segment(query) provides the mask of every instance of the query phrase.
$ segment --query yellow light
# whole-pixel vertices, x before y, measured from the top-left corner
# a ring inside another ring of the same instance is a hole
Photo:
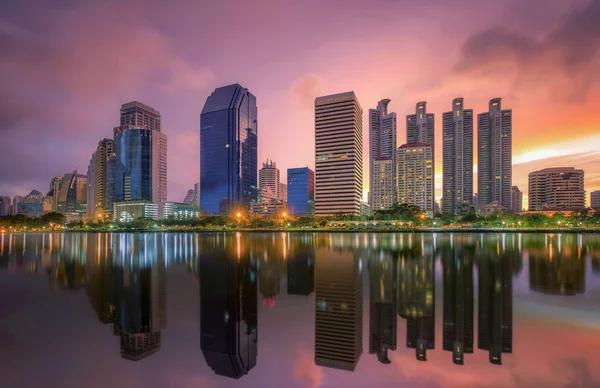
[[[287,217],[287,212],[284,212],[283,215],[283,217]]]
[[[242,215],[239,211],[236,215],[239,219]]]

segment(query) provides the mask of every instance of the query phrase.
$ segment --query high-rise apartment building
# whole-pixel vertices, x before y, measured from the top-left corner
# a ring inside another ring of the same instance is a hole
[[[12,214],[11,203],[11,198],[6,196],[0,196],[0,216],[5,216],[10,215]]]
[[[327,248],[317,248],[316,253],[315,276],[316,287],[315,304],[315,365],[353,371],[356,367],[363,351],[362,344],[363,323],[362,302],[362,278],[358,258],[353,251],[349,250],[343,252]]]
[[[360,215],[360,204],[362,199],[363,167],[362,156],[363,152],[362,133],[362,110],[354,92],[348,92],[319,97],[315,99],[315,160],[315,216],[323,216],[335,214]]]
[[[529,210],[541,210],[545,209],[560,210],[572,210],[585,208],[584,171],[570,167],[562,167],[558,168],[549,168],[536,171],[529,174]]]
[[[115,173],[115,191],[114,202],[141,200],[157,202],[167,202],[167,135],[161,132],[161,120],[160,113],[147,105],[135,101],[121,106],[120,126],[114,129]]]
[[[48,197],[51,197],[51,204],[52,212],[58,212],[58,202],[61,184],[62,184],[63,176],[56,176],[51,180],[50,185],[50,189],[48,193],[47,194]]]
[[[590,193],[590,205],[592,209],[596,211],[600,211],[600,190],[598,190]]]
[[[421,143],[428,144],[431,148],[431,160],[432,172],[430,176],[430,181],[426,184],[431,186],[432,194],[430,200],[432,205],[426,205],[427,209],[433,210],[433,204],[435,200],[435,115],[432,113],[427,113],[426,104],[428,104],[424,101],[416,103],[416,113],[413,115],[406,115],[406,144]]]
[[[114,140],[105,138],[99,142],[95,153],[93,185],[94,193],[94,215],[96,218],[109,219],[113,209],[114,194],[114,181],[116,153]],[[88,175],[88,183],[92,180]]]
[[[290,214],[298,216],[314,216],[314,201],[315,197],[314,172],[307,167],[302,168],[291,168],[287,170],[287,185],[288,189],[287,198],[287,206]]]
[[[95,217],[95,205],[96,207],[95,198],[95,174],[96,156],[96,152],[94,152],[91,157],[87,172],[88,183],[87,186],[87,217],[91,218]]]
[[[377,108],[369,110],[369,135],[370,140],[369,167],[370,174],[369,185],[370,194],[369,201],[371,208],[376,210],[383,209],[390,209],[393,205],[395,200],[396,160],[396,152],[397,142],[396,138],[397,128],[396,113],[388,113],[387,109],[390,99],[384,99],[378,102]],[[381,165],[386,164],[385,160],[389,161],[391,168],[391,180],[388,179],[384,180],[380,179]],[[390,193],[389,198],[385,197]],[[374,197],[377,192],[377,198]]]
[[[472,202],[473,194],[473,110],[464,108],[463,98],[455,98],[452,103],[452,111],[443,113],[442,117],[443,125],[443,193],[442,210],[444,214],[463,215],[467,213]]]
[[[268,160],[263,163],[263,168],[259,172],[259,187],[262,191],[263,188],[269,188],[275,197],[275,198],[280,199],[280,170],[276,167],[276,163]]]
[[[257,112],[256,97],[238,83],[218,88],[207,98],[200,117],[200,206],[208,214],[224,214],[239,208],[247,208],[257,195],[257,169],[258,165],[257,154]]]
[[[503,110],[501,106],[501,98],[495,98],[489,101],[489,111],[478,115],[478,198],[479,204],[486,205],[496,201],[506,209],[512,209],[512,200],[511,196],[512,182],[512,110]]]
[[[515,213],[521,213],[523,210],[523,204],[522,206],[523,198],[523,194],[518,187],[519,186],[512,186],[511,193],[512,197],[511,201],[512,205],[511,211]]]
[[[398,203],[415,205],[419,207],[423,210],[432,214],[434,205],[433,165],[433,147],[425,143],[412,143],[399,146],[397,155],[398,165],[397,169],[398,195]]]

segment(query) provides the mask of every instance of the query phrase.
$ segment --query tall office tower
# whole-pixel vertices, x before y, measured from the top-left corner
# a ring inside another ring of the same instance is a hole
[[[267,161],[263,163],[263,168],[259,172],[259,187],[262,191],[263,188],[270,188],[275,198],[280,199],[280,170],[276,166],[275,162],[267,160]]]
[[[427,113],[426,104],[425,100],[416,104],[416,113],[413,115],[406,115],[406,143],[424,143],[431,146],[432,164],[433,173],[435,174],[435,117],[433,113]],[[434,194],[435,192],[435,180],[432,173],[431,182]],[[432,196],[432,202],[435,200]]]
[[[288,189],[287,184],[283,183],[280,183],[279,186],[279,199],[283,202],[287,202],[288,194]]]
[[[598,211],[600,211],[600,190],[595,191],[591,192],[590,197],[590,206],[593,210]]]
[[[315,361],[316,365],[352,371],[356,368],[363,350],[362,341],[363,324],[362,319],[362,275],[360,269],[360,258],[356,257],[354,251],[320,247],[316,249],[315,279],[316,283],[315,308]]]
[[[314,292],[315,248],[315,235],[309,235],[304,236],[296,235],[290,235],[289,250],[286,260],[287,264],[287,291],[288,295],[300,295],[307,296]]]
[[[452,352],[453,363],[460,365],[464,364],[464,353],[473,353],[474,341],[474,305],[473,282],[473,252],[467,247],[460,249],[453,248],[452,240],[449,245],[442,248],[443,278],[443,285],[444,289],[443,298],[443,349]]]
[[[363,169],[362,116],[362,110],[353,91],[315,98],[315,159],[316,172],[315,216],[324,216],[342,213],[348,215],[360,215],[361,207],[363,178],[362,173]]]
[[[51,180],[50,185],[50,189],[48,193],[47,194],[48,197],[51,197],[51,204],[52,212],[57,212],[58,210],[58,202],[60,190],[63,178],[63,176],[56,176]]]
[[[315,179],[313,171],[307,167],[302,168],[291,168],[287,170],[287,187],[288,189],[287,204],[289,212],[293,215],[300,216],[314,216],[315,185],[314,180]]]
[[[388,356],[388,350],[396,350],[397,340],[397,262],[393,256],[388,252],[381,251],[375,252],[371,256],[368,264],[369,268],[370,299],[369,350],[369,354],[376,354],[379,362],[386,364],[390,363]]]
[[[238,83],[218,88],[207,98],[200,117],[200,205],[205,212],[211,214],[224,214],[239,208],[247,208],[257,195],[257,112],[256,97]]]
[[[398,148],[398,165],[397,169],[398,195],[398,203],[416,205],[426,212],[433,213],[434,201],[434,191],[433,178],[434,174],[433,149],[430,145],[423,143],[413,143],[403,145]]]
[[[512,208],[511,198],[512,178],[512,110],[501,110],[501,98],[495,98],[489,101],[489,112],[478,114],[478,198],[479,204],[489,204],[496,201],[507,210]]]
[[[558,235],[545,236],[544,245],[540,244],[529,243],[529,272],[530,290],[551,295],[567,295],[572,296],[585,292],[586,255],[585,250],[579,249],[577,235]]]
[[[157,202],[167,202],[167,135],[161,132],[161,122],[160,113],[147,105],[135,101],[121,106],[120,126],[114,129],[115,175],[114,202],[138,200]]]
[[[103,219],[107,219],[111,218],[114,195],[112,184],[114,177],[115,146],[115,140],[105,138],[99,142],[95,154],[94,179],[93,177],[95,210],[94,211],[95,217]],[[92,180],[88,175],[88,182]]]
[[[481,259],[478,263],[478,286],[479,290],[478,311],[478,349],[489,350],[489,361],[493,364],[502,364],[502,353],[512,353],[513,313],[512,298],[513,294],[512,287],[512,262],[506,257],[498,257],[478,255]]]
[[[443,194],[442,209],[444,214],[463,215],[467,213],[472,202],[473,194],[473,109],[464,109],[463,98],[455,98],[452,103],[452,111],[443,113],[442,117],[443,123]]]
[[[25,199],[23,196],[15,196],[13,198],[11,206],[12,206],[12,213],[13,215],[18,213],[18,207],[19,203],[23,203]]]
[[[562,210],[572,210],[585,208],[584,171],[570,167],[562,167],[558,168],[548,168],[533,172],[529,174],[529,210],[541,210],[545,209]]]
[[[409,248],[402,252],[398,266],[398,315],[406,319],[407,323],[406,338],[406,347],[414,349],[417,360],[422,361],[427,361],[427,349],[435,349],[435,288],[433,264],[433,258],[420,247]]]
[[[87,212],[87,176],[79,174],[75,171],[72,173],[64,175],[60,188],[57,208],[59,213],[78,213],[83,214]]]
[[[91,218],[91,217],[95,217],[95,208],[96,204],[95,197],[95,177],[96,155],[96,151],[92,155],[89,166],[88,165],[87,176],[88,181],[87,188],[87,216]]]
[[[194,201],[195,197],[194,189],[189,189],[183,201],[184,204],[190,205],[194,205]]]
[[[393,205],[395,200],[396,160],[396,151],[397,145],[396,136],[397,130],[396,113],[388,113],[387,109],[390,99],[384,99],[379,101],[376,109],[369,109],[369,133],[370,137],[369,169],[370,173],[369,188],[370,192],[369,203],[372,209],[390,209]],[[386,179],[381,178],[381,173],[382,163],[387,167],[391,167],[391,181],[386,175]],[[381,163],[375,163],[378,159]],[[377,193],[377,200],[375,197]]]
[[[120,337],[120,347],[121,357],[133,361],[138,361],[160,350],[161,342],[161,331],[166,328],[166,270],[163,251],[163,244],[160,236],[151,234],[135,234],[133,235],[122,235],[116,238],[113,246],[114,268],[112,277],[113,285],[115,312],[114,333]]]
[[[210,237],[206,246],[199,254],[198,261],[200,280],[200,343],[202,352],[207,363],[217,375],[238,379],[248,373],[257,364],[257,299],[256,264],[248,248],[243,246],[240,238],[231,235],[220,238],[216,236]]]
[[[511,195],[512,197],[511,202],[512,206],[511,211],[515,213],[521,213],[523,210],[522,204],[523,198],[523,194],[518,187],[519,186],[512,186],[511,191]]]
[[[10,215],[12,214],[11,203],[11,198],[6,196],[0,196],[0,216],[5,216]]]

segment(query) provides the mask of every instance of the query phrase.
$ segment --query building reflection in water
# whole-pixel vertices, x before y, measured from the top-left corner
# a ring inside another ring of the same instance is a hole
[[[317,241],[315,272],[316,291],[315,296],[315,365],[333,368],[354,371],[363,352],[362,343],[363,326],[362,317],[362,282],[360,258],[356,254],[354,250],[334,247],[324,241]],[[345,238],[339,235],[322,238],[326,240],[333,238]]]
[[[434,273],[433,246],[430,241],[425,242],[425,236],[419,235],[408,235],[408,243],[401,245],[398,269],[398,315],[406,319],[407,324],[406,335],[406,348],[415,349],[416,358],[421,361],[427,361],[427,349],[435,349],[435,286]]]
[[[528,244],[529,260],[529,271],[530,289],[534,291],[552,295],[574,295],[585,292],[585,257],[580,246],[577,241],[579,236],[575,235],[551,234],[545,236],[544,240],[540,238],[534,239]]]
[[[115,320],[116,307],[115,303],[118,298],[115,298],[111,275],[112,272],[117,270],[113,263],[113,251],[111,247],[112,239],[113,235],[105,234],[97,234],[92,237],[94,241],[93,248],[88,254],[86,264],[86,270],[88,282],[87,290],[87,294],[93,309],[96,313],[99,321],[106,324],[114,324]]]
[[[369,314],[369,354],[376,354],[379,362],[386,364],[390,363],[388,356],[388,350],[396,350],[397,344],[397,270],[397,261],[391,251],[386,251],[382,248],[379,252],[373,251],[369,258],[368,266],[369,272],[370,297]]]
[[[270,234],[264,234],[252,236],[252,238],[242,237],[250,245],[249,249],[253,252],[253,257],[258,258],[258,283],[259,291],[265,304],[270,307],[275,307],[276,299],[280,292],[280,280],[284,277],[285,265],[285,261],[287,253],[287,248],[286,233],[274,233]]]
[[[200,281],[200,326],[201,348],[207,363],[216,374],[232,378],[239,378],[248,373],[257,364],[257,306],[256,259],[251,252],[250,247],[244,246],[245,241],[238,232],[236,235],[228,234],[211,235],[204,240],[203,248],[200,252],[198,258]]]
[[[462,235],[456,235],[450,234],[450,242],[440,246],[443,269],[443,349],[452,352],[452,359],[455,364],[464,365],[464,353],[473,353],[474,333],[474,305],[473,282],[473,263],[475,247],[468,237],[466,238]]]
[[[160,234],[150,234],[120,234],[113,239],[113,267],[110,275],[114,297],[115,316],[114,321],[114,333],[120,337],[121,356],[126,359],[136,361],[146,357],[161,349],[161,331],[166,328],[166,271]]]
[[[513,273],[513,268],[519,261],[520,256],[518,251],[506,247],[505,235],[501,235],[499,239],[485,239],[478,248],[476,255],[478,262],[478,285],[479,289],[478,312],[478,349],[489,350],[489,361],[493,364],[502,364],[502,353],[512,353],[513,321],[513,291],[512,287]]]
[[[289,249],[286,260],[287,264],[287,293],[290,295],[298,295],[307,296],[314,292],[315,238],[315,234],[288,234],[289,244]]]

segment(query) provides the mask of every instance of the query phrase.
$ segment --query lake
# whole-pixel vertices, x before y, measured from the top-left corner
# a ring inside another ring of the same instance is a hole
[[[3,387],[390,387],[394,386],[457,387],[564,387],[600,387],[600,238],[599,234],[484,233],[126,233],[0,234],[0,374]]]

